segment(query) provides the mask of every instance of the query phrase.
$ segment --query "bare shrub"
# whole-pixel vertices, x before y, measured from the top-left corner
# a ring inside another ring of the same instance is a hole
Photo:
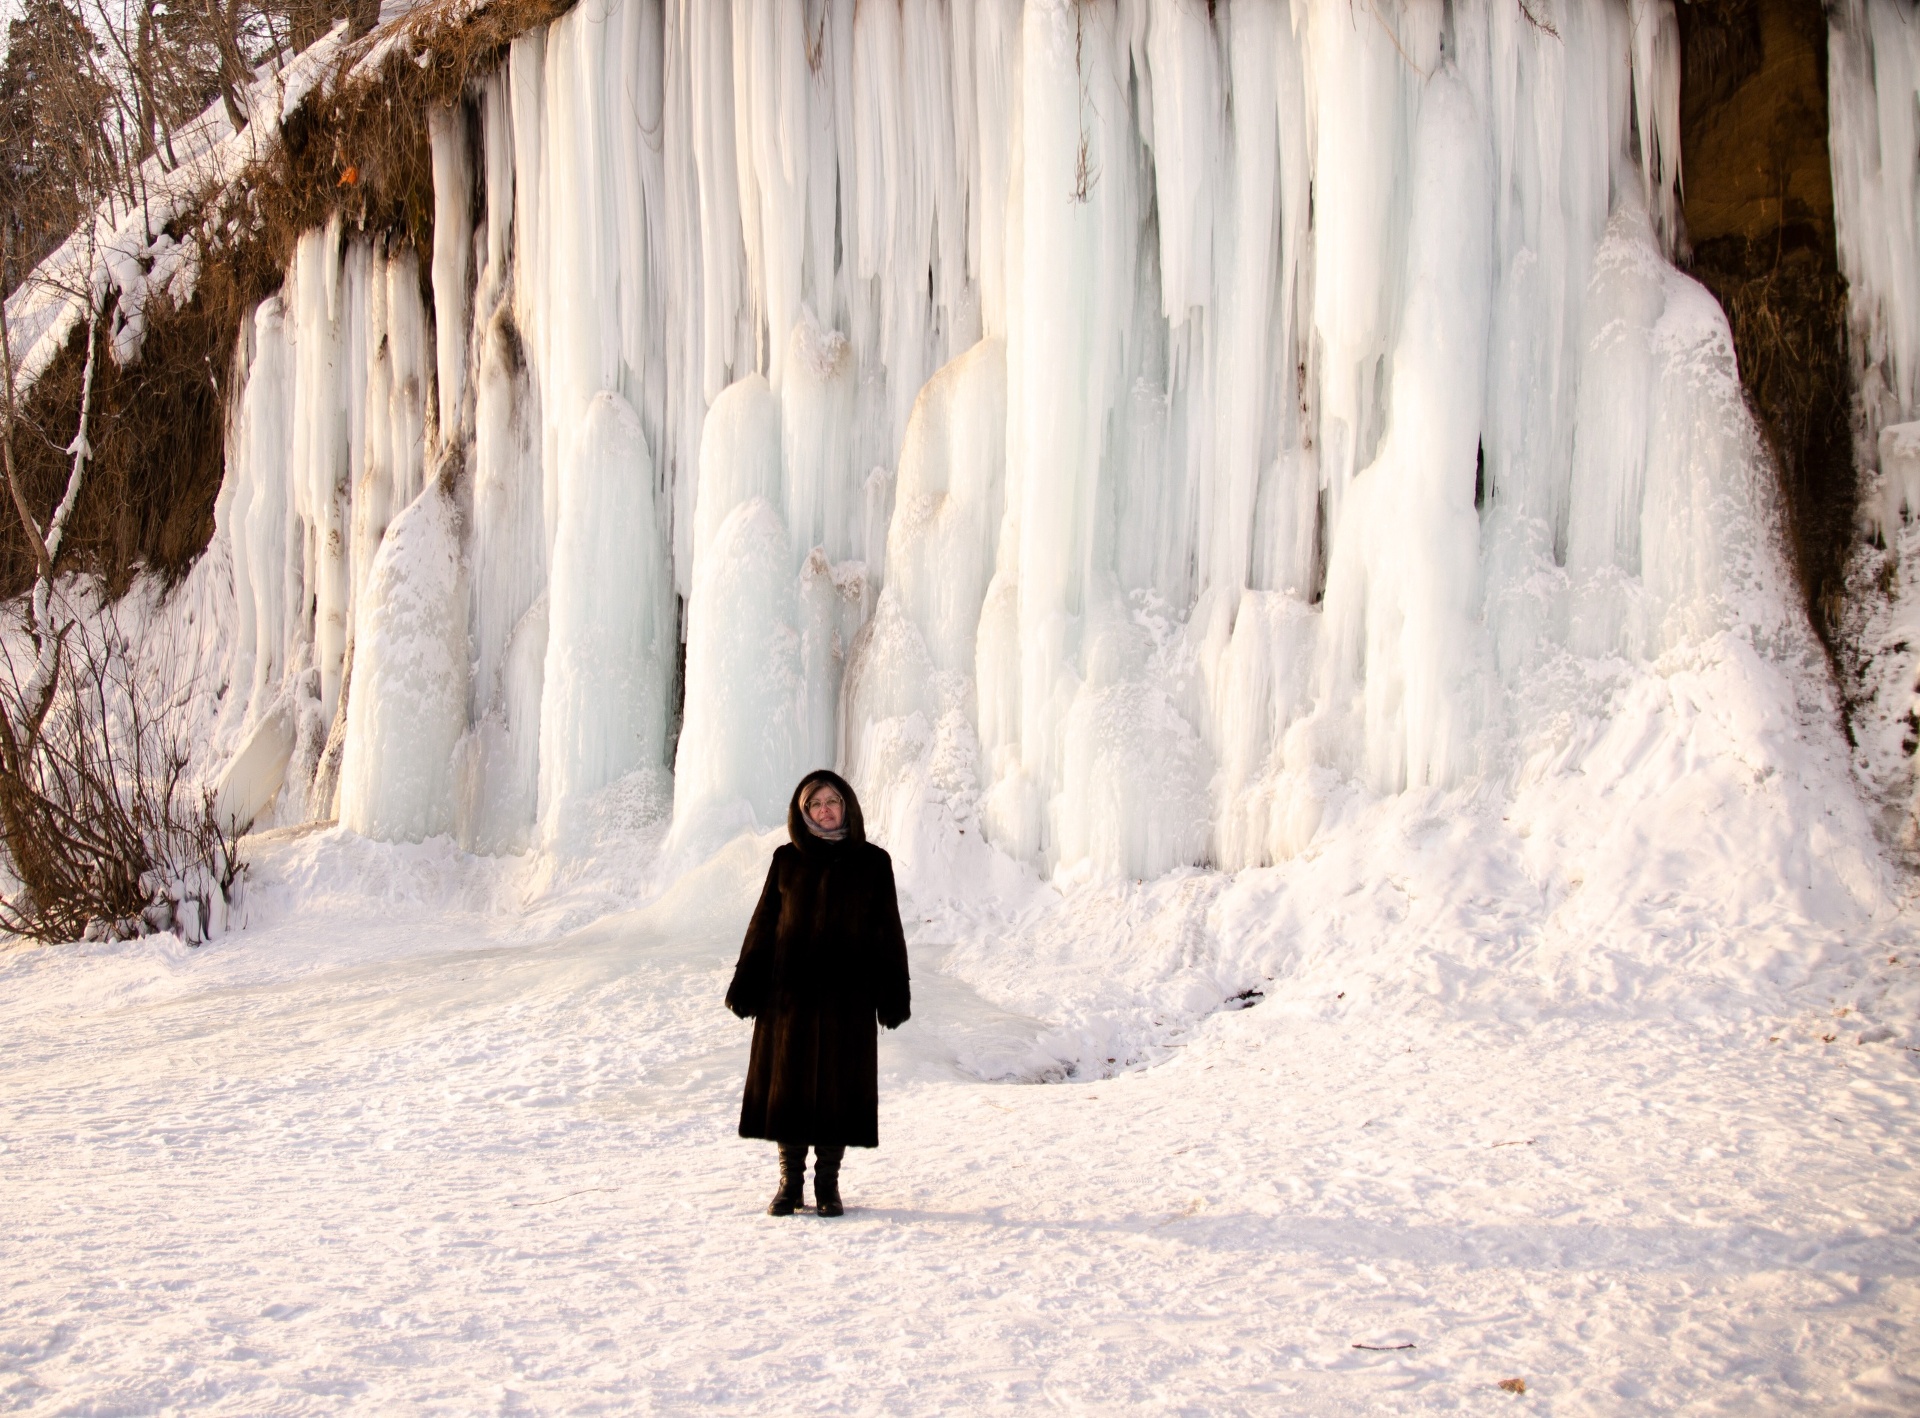
[[[0,902],[0,928],[44,942],[125,937],[173,929],[194,945],[224,921],[234,885],[244,870],[234,830],[217,816],[212,791],[189,773],[188,693],[155,671],[155,655],[138,655],[112,607],[86,615],[61,614],[59,631],[33,650],[22,627],[0,655],[0,853],[18,886]]]

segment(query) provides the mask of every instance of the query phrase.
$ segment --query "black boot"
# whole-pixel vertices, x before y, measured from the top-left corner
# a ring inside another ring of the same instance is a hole
[[[838,1174],[844,1151],[843,1145],[815,1146],[814,1188],[818,1215],[828,1217],[842,1216],[844,1210],[838,1187]]]
[[[805,1144],[780,1143],[779,1150],[781,1173],[780,1188],[768,1206],[767,1213],[773,1216],[791,1216],[802,1203],[807,1148]]]

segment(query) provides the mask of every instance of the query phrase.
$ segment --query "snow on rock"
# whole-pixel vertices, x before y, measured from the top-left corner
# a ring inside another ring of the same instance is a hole
[[[115,303],[109,349],[122,365],[139,359],[148,324],[147,304],[154,293],[164,293],[177,308],[193,296],[203,255],[194,239],[168,231],[177,220],[197,210],[208,192],[222,190],[273,152],[283,123],[334,70],[348,41],[345,20],[278,67],[277,57],[255,74],[237,96],[248,123],[235,133],[220,99],[169,135],[168,154],[155,153],[138,165],[139,200],[128,202],[119,190],[106,196],[88,220],[5,297],[16,396],[23,396],[65,348],[76,329],[111,299]]]
[[[1828,109],[1837,256],[1848,286],[1847,323],[1856,384],[1855,454],[1864,479],[1859,520],[1877,545],[1859,547],[1849,568],[1841,663],[1848,682],[1858,766],[1886,814],[1891,834],[1912,844],[1916,830],[1913,760],[1920,723],[1920,603],[1915,600],[1915,560],[1920,548],[1920,459],[1915,452],[1920,412],[1920,134],[1914,105],[1920,94],[1920,37],[1910,9],[1894,0],[1847,0],[1828,9]]]

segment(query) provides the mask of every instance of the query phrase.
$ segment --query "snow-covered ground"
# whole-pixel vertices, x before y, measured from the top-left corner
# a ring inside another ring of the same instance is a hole
[[[1797,938],[1798,970],[1711,971],[1711,923],[1671,917],[1693,948],[1657,970],[1628,922],[1599,926],[1578,979],[1535,967],[1563,919],[1514,871],[1462,867],[1496,857],[1498,816],[1460,809],[1439,850],[1406,850],[1388,885],[1351,895],[1335,949],[1295,949],[1345,840],[1368,855],[1365,818],[1314,859],[1272,871],[1055,894],[1038,885],[999,922],[914,907],[915,1020],[883,1041],[882,1149],[850,1155],[843,1220],[766,1218],[773,1149],[732,1135],[748,1030],[718,1003],[770,839],[745,837],[647,904],[646,837],[574,874],[313,830],[256,839],[247,928],[190,951],[173,939],[0,953],[0,1402],[26,1412],[951,1412],[999,1408],[1147,1412],[1912,1412],[1920,1407],[1920,1075],[1909,1035],[1920,956],[1904,913]],[[1037,1019],[1000,1006],[1064,971],[1069,939],[1114,956],[1113,976]],[[1372,844],[1438,819],[1397,801],[1376,810]],[[1263,993],[1248,1008],[1221,997],[1252,971]]]

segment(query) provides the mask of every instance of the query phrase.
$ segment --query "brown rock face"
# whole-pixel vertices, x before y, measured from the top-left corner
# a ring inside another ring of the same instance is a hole
[[[1853,534],[1858,487],[1851,440],[1849,371],[1845,356],[1844,287],[1836,258],[1826,84],[1827,21],[1820,0],[1693,0],[1678,5],[1683,57],[1681,125],[1685,220],[1693,274],[1717,296],[1730,318],[1743,384],[1778,464],[1786,499],[1791,553],[1818,633],[1831,644],[1840,613],[1845,556]]]

